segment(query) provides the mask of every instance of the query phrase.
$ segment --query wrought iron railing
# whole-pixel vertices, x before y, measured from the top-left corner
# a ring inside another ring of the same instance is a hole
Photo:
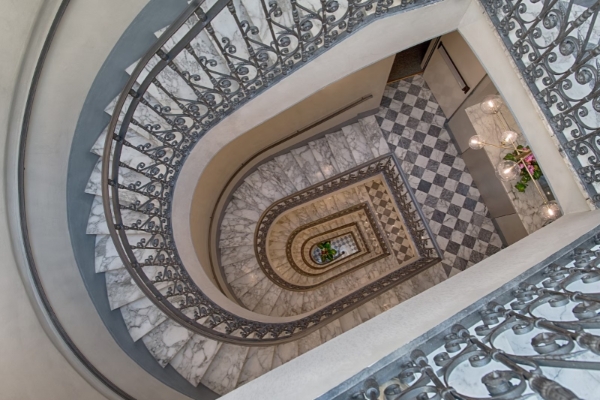
[[[420,399],[473,400],[495,399],[512,400],[530,398],[540,398],[546,400],[573,400],[581,398],[598,398],[598,379],[600,368],[600,337],[597,330],[600,326],[600,237],[596,236],[567,256],[548,266],[527,280],[516,284],[516,289],[500,295],[481,309],[465,314],[449,331],[433,337],[427,334],[422,345],[389,365],[381,367],[381,373],[376,373],[343,393],[327,398],[342,399],[376,399],[397,400]]]
[[[158,41],[138,63],[116,104],[108,130],[103,156],[102,177],[102,193],[107,224],[118,254],[135,282],[152,302],[170,318],[185,327],[210,338],[232,343],[257,345],[294,340],[315,330],[390,288],[399,281],[381,279],[308,317],[285,323],[262,323],[242,318],[224,309],[208,298],[189,276],[178,255],[172,232],[171,213],[173,190],[178,175],[188,154],[206,132],[241,105],[364,25],[387,13],[398,12],[430,3],[436,0],[252,0],[242,8],[237,0],[215,0],[210,8],[195,0],[182,16],[162,34]],[[152,279],[144,271],[145,266],[162,266],[162,272]],[[437,258],[422,258],[415,267],[423,268],[436,262]],[[248,14],[249,5],[256,5],[252,21]],[[168,281],[168,289],[160,291],[156,285],[163,286]]]
[[[551,125],[559,141],[593,201],[600,203],[600,113],[600,79],[599,75],[600,57],[600,23],[597,19],[600,8],[600,1],[516,0],[481,0],[486,10]]]

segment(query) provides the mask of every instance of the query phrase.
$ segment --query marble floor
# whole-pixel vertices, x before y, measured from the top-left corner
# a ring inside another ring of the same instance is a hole
[[[458,273],[500,250],[502,243],[481,196],[453,142],[445,127],[446,117],[421,75],[416,76],[387,85],[376,119],[391,150],[399,159],[432,230],[443,253],[443,267],[448,276]]]

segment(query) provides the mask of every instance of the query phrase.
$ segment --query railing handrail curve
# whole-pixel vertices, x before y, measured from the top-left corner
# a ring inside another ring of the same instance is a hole
[[[414,269],[398,271],[395,277],[389,274],[338,300],[332,304],[317,310],[310,315],[286,322],[262,322],[240,317],[224,309],[206,296],[189,276],[180,261],[173,241],[173,263],[179,266],[179,282],[189,284],[188,288],[177,288],[180,292],[171,296],[184,297],[186,308],[196,308],[193,318],[187,315],[158,290],[146,275],[129,242],[121,210],[126,208],[120,201],[119,192],[119,170],[121,163],[121,155],[127,134],[135,112],[146,92],[157,76],[184,50],[189,46],[194,38],[207,28],[219,13],[227,7],[231,13],[235,12],[232,0],[218,0],[205,14],[201,9],[204,0],[194,0],[175,22],[171,25],[138,63],[117,102],[108,128],[102,160],[102,188],[103,208],[112,241],[125,267],[138,286],[157,308],[174,321],[192,331],[212,339],[239,345],[266,346],[294,341],[311,333],[418,273],[439,261],[439,258],[424,257],[417,261]],[[364,18],[360,6],[366,10],[376,7],[375,17],[385,13],[394,0],[350,0],[348,9],[341,18],[354,18],[343,33],[351,33],[350,24],[354,27],[360,25]],[[186,34],[166,53],[162,48],[194,14],[199,18]],[[164,183],[170,187],[174,186],[179,171],[171,165],[166,170]],[[156,55],[160,59],[148,73],[138,88],[134,88],[145,68]],[[120,116],[130,95],[131,99],[117,135],[116,131]],[[197,321],[206,316],[209,326],[203,325]],[[399,7],[404,7],[413,1],[401,0]],[[217,118],[209,124],[209,128],[221,120]],[[165,214],[146,214],[163,218]],[[166,234],[171,234],[170,227],[166,224]],[[261,82],[261,89],[268,86],[266,82]],[[153,158],[143,153],[160,164],[159,157]],[[166,213],[170,219],[171,209],[167,208]],[[317,50],[311,49],[309,55],[314,55]],[[326,31],[322,28],[318,33],[325,35]],[[250,99],[255,94],[251,93],[245,97]],[[298,36],[298,40],[304,40],[305,36]],[[311,37],[310,43],[314,45],[315,39]],[[311,18],[319,17],[315,13]],[[196,291],[190,294],[190,288]],[[248,52],[253,51],[249,45]],[[195,140],[200,139],[197,133]],[[191,298],[193,293],[197,298]]]

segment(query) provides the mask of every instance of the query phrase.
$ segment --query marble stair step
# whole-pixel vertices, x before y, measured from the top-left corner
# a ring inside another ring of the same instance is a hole
[[[198,334],[194,334],[191,338],[173,358],[170,362],[171,366],[189,382],[193,385],[197,386],[206,372],[221,346],[222,342],[212,340]]]
[[[221,346],[201,380],[201,383],[218,394],[223,395],[233,390],[236,386],[249,350],[249,348],[225,343]]]
[[[152,109],[140,103],[136,109],[134,114],[134,118],[140,125],[145,126],[149,125],[153,126],[157,124],[161,125],[165,125],[165,120]],[[121,122],[123,121],[132,100],[132,96],[128,96],[119,114],[117,127],[120,128]],[[114,114],[116,105],[120,95],[118,95],[104,108],[105,113],[112,117]],[[150,136],[148,132],[140,126],[130,124],[128,128],[143,137],[149,138]],[[151,106],[162,105],[162,103],[153,96],[149,91],[144,94],[144,99],[146,99]],[[167,104],[174,109],[177,109],[177,105],[169,98]],[[127,73],[131,74],[137,62],[130,67],[130,71]],[[134,90],[139,88],[139,84],[134,85]]]
[[[342,130],[336,132],[328,134],[325,137],[327,141],[338,166],[340,172],[344,172],[356,166],[357,165],[352,154],[352,151]]]
[[[361,324],[363,322],[360,316],[360,313],[355,309],[345,314],[338,319],[340,323],[343,331],[346,332]]]
[[[239,246],[235,248],[227,248],[221,249],[221,265],[224,267],[230,264],[252,258],[255,258],[254,250],[254,246]]]
[[[239,299],[241,302],[247,309],[252,310],[255,308],[263,297],[274,284],[274,283],[264,275],[261,270],[261,275],[263,275],[263,279],[251,288],[243,295]]]
[[[139,173],[126,168],[119,168],[118,180],[119,184],[129,187],[131,185],[135,185],[132,187],[138,187],[138,189],[143,190],[151,183],[150,179]],[[102,159],[99,158],[93,169],[85,189],[85,193],[91,194],[97,196],[102,196],[102,189],[101,185],[102,177],[101,173],[102,167]],[[148,198],[142,194],[137,193],[129,190],[119,189],[120,200],[122,198],[124,204],[131,204],[138,200],[141,202],[145,202]]]
[[[326,179],[335,176],[341,172],[333,155],[328,143],[326,139],[322,138],[308,143],[308,146],[312,152],[318,166],[323,175]]]
[[[221,232],[219,244],[219,248],[234,247],[246,245],[252,245],[254,241],[254,233],[236,232]]]
[[[311,185],[314,185],[319,183],[325,179],[309,146],[308,145],[300,147],[291,150],[290,152],[296,161],[301,170],[303,174]]]
[[[359,124],[361,128],[362,132],[365,137],[374,157],[378,157],[390,153],[390,149],[376,120],[372,114],[371,116],[365,117],[359,120]]]
[[[374,156],[369,146],[365,137],[362,133],[360,125],[357,123],[342,127],[342,131],[350,148],[353,157],[357,165],[363,164],[374,158]]]
[[[105,235],[99,234],[96,237],[95,252],[95,273],[101,273],[112,270],[116,270],[125,268],[123,263],[118,254],[110,235]],[[149,255],[154,254],[153,250],[134,249],[134,253],[138,259],[145,259]],[[132,235],[128,237],[131,244],[136,246],[142,239],[149,240],[151,236],[149,235]]]
[[[266,278],[261,269],[256,269],[229,283],[229,284],[234,293],[238,299],[241,299],[248,291],[252,290]]]
[[[215,72],[228,74],[230,72],[222,55],[212,42],[208,33],[204,29],[191,41],[191,45],[197,57],[204,57],[209,61],[217,64],[209,67]],[[200,78],[200,83],[205,87],[210,88],[214,88],[209,75],[199,66],[195,59],[193,59],[192,65],[188,64],[189,57],[184,57],[182,61],[178,61],[179,55],[174,61],[184,70],[196,73]],[[164,45],[163,49],[167,51],[171,50],[189,31],[199,20],[194,14],[186,22]],[[160,37],[166,28],[155,32],[155,37]]]
[[[255,223],[260,219],[262,212],[258,206],[253,203],[239,199],[234,197],[230,201],[225,210],[224,220],[222,224],[223,225],[226,219],[234,220],[237,218],[241,218],[252,221]]]
[[[242,233],[247,233],[254,234],[256,226],[256,222],[249,219],[244,218],[229,214],[226,214],[221,221],[220,230],[221,233],[227,233],[231,232]]]
[[[92,205],[88,221],[86,232],[88,234],[102,234],[106,235],[110,234],[107,224],[102,202],[102,198],[99,196],[95,196]],[[121,211],[123,223],[130,226],[139,220],[145,221],[148,217],[148,216],[142,213],[125,209]]]
[[[120,308],[121,313],[130,335],[134,341],[138,340],[157,326],[167,319],[166,315],[159,310],[147,297],[144,297]]]
[[[237,387],[249,382],[259,377],[268,372],[272,369],[273,359],[275,351],[275,346],[268,347],[251,347],[249,350],[237,383]]]
[[[282,288],[274,284],[269,289],[253,309],[254,312],[265,315],[270,315],[283,290]]]
[[[224,271],[227,282],[231,282],[236,280],[247,274],[260,269],[257,259],[253,257],[234,263],[229,264],[223,267],[223,271]]]
[[[302,338],[297,341],[298,345],[298,355],[301,355],[317,347],[322,344],[321,336],[319,330],[317,330]]]
[[[311,185],[311,184],[305,176],[301,168],[295,158],[291,153],[285,153],[285,154],[275,157],[275,161],[280,168],[286,175],[297,191],[299,191]]]
[[[275,160],[272,160],[259,166],[258,169],[263,178],[271,182],[275,185],[279,187],[281,191],[285,196],[289,196],[297,191],[294,185],[286,174]]]
[[[160,88],[154,83],[148,86],[147,91],[156,101],[164,107],[167,106],[174,110],[180,110],[176,102],[167,94],[170,93],[174,96],[181,99],[192,99],[196,98],[193,90],[172,68],[166,67],[154,78],[164,87]],[[155,54],[148,62],[136,79],[137,84],[142,84],[148,75],[159,62],[160,58]],[[130,75],[133,73],[138,63],[137,61],[125,70]]]
[[[105,273],[105,278],[110,309],[114,310],[146,296],[132,278],[126,269],[110,270]],[[158,273],[163,271],[163,267],[157,266],[146,266],[142,268],[149,279],[155,279]],[[155,285],[159,290],[167,287],[170,283],[166,282],[161,282]]]
[[[295,341],[283,344],[277,345],[276,344],[275,348],[272,365],[272,370],[290,361],[295,358],[299,355],[298,341]]]
[[[342,334],[343,330],[341,324],[339,320],[335,320],[320,329],[319,330],[321,338],[321,342],[324,343]]]
[[[266,197],[253,187],[249,183],[244,181],[235,191],[232,196],[251,205],[261,213],[269,207],[272,203],[272,201]]]
[[[281,187],[277,180],[272,180],[264,176],[260,170],[256,170],[247,177],[245,179],[245,183],[246,182],[257,191],[266,198],[273,202],[278,200],[287,196],[288,194],[285,188]]]
[[[193,334],[192,332],[171,320],[169,318],[142,337],[142,340],[148,350],[163,368],[167,365],[186,344],[191,338]]]

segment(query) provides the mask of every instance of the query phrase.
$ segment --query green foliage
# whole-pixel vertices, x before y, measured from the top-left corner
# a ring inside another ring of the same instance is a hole
[[[527,146],[518,145],[516,150],[504,156],[504,160],[510,160],[519,163],[520,169],[520,180],[515,184],[515,188],[520,192],[525,192],[529,182],[533,179],[538,180],[543,174],[535,157],[531,154],[528,156],[523,158],[522,153],[529,151],[531,149]],[[528,173],[528,167],[530,170]]]

